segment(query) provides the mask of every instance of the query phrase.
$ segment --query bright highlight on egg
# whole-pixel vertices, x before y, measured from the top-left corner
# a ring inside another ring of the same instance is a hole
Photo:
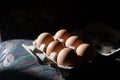
[[[80,57],[82,61],[90,60],[95,56],[95,52],[93,48],[91,47],[93,46],[88,45],[90,44],[84,43],[82,44],[81,44],[77,47],[76,52],[76,54]]]
[[[60,40],[59,41],[64,43],[71,35],[66,29],[62,29],[58,30],[54,36],[55,41],[56,40]]]
[[[64,46],[61,42],[55,41],[53,41],[49,43],[46,49],[46,53],[49,57],[51,53],[54,53],[54,60],[56,61],[58,53],[60,53],[58,52],[64,48]]]
[[[50,42],[54,41],[54,40],[53,36],[49,33],[47,32],[43,32],[45,33],[41,33],[37,38],[35,41],[35,44],[37,48],[40,48],[42,44],[43,45],[45,46],[43,47],[47,47]]]
[[[69,48],[65,48],[61,50],[58,55],[57,60],[58,65],[70,66],[74,66],[77,61],[77,56],[73,49]]]
[[[81,43],[82,45],[82,42],[79,38],[78,36],[72,36],[68,38],[65,43],[65,46],[71,48],[75,50]]]

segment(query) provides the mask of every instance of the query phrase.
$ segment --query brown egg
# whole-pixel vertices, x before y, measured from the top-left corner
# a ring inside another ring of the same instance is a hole
[[[56,61],[57,60],[57,56],[60,50],[61,50],[65,47],[64,46],[61,42],[57,41],[54,41],[50,42],[46,49],[46,54],[52,58],[54,58],[52,59]]]
[[[56,40],[60,40],[59,41],[64,43],[70,36],[70,33],[65,29],[60,29],[59,32],[58,30],[54,36],[54,39]]]
[[[44,32],[45,33],[41,33],[35,41],[35,45],[39,48],[42,44],[44,44],[46,48],[50,42],[54,41],[54,39],[52,35],[50,33]]]
[[[59,53],[57,57],[57,63],[58,65],[69,66],[71,67],[75,65],[77,61],[77,55],[74,51],[73,49],[69,48],[63,48]]]
[[[89,45],[90,44],[85,43],[81,44],[77,47],[76,52],[79,57],[83,59],[81,59],[82,61],[91,60],[95,55],[94,49]]]
[[[72,36],[68,38],[65,43],[65,46],[71,48],[75,50],[82,42],[79,38],[78,36]]]

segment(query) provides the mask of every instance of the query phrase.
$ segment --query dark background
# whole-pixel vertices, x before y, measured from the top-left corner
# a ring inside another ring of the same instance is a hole
[[[120,25],[119,20],[120,16],[119,15],[119,5],[115,4],[102,4],[98,2],[97,3],[87,2],[79,2],[71,1],[67,2],[63,1],[58,1],[52,2],[48,0],[49,1],[44,0],[46,1],[25,1],[27,2],[21,1],[5,1],[0,2],[0,26],[2,34],[2,40],[14,39],[18,38],[27,39],[35,39],[41,32],[45,32],[46,31],[51,33],[52,34],[53,34],[58,30],[62,28],[65,28],[71,31],[74,29],[79,29],[84,28],[87,24],[96,22],[100,22],[109,25],[110,27],[114,27],[116,29],[120,29],[119,26]]]

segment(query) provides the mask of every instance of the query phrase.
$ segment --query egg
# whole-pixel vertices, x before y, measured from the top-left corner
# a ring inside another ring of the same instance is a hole
[[[58,65],[69,66],[71,67],[75,65],[77,61],[77,56],[73,49],[69,48],[63,48],[59,53],[57,57],[57,63]]]
[[[54,41],[54,40],[53,36],[49,33],[47,32],[43,32],[45,33],[41,33],[35,41],[35,45],[39,48],[42,46],[47,47],[50,42]]]
[[[79,38],[78,36],[72,36],[68,38],[65,43],[65,46],[73,49],[76,50],[76,49],[82,42]]]
[[[93,47],[86,43],[82,43],[84,44],[80,44],[77,48],[76,51],[77,55],[78,55],[82,61],[90,60],[95,56],[95,52],[93,48]],[[83,59],[81,59],[81,58],[82,58]]]
[[[58,30],[54,36],[54,39],[64,43],[70,36],[71,34],[65,29],[62,29]]]
[[[60,50],[61,50],[65,47],[64,46],[61,42],[57,41],[54,41],[50,42],[46,49],[46,54],[52,59],[56,61],[57,60],[57,56]]]

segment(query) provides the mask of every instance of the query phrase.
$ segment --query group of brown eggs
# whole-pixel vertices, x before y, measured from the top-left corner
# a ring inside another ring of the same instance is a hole
[[[95,54],[94,49],[88,44],[83,42],[78,36],[70,34],[66,29],[62,29],[58,30],[55,34],[56,35],[49,34],[51,33],[45,32],[41,33],[34,42],[35,42],[35,46],[39,49],[45,52],[45,54],[47,54],[50,58],[51,59],[55,61],[58,65],[69,66],[74,66],[78,64],[82,61],[84,61],[89,60],[93,58]]]

